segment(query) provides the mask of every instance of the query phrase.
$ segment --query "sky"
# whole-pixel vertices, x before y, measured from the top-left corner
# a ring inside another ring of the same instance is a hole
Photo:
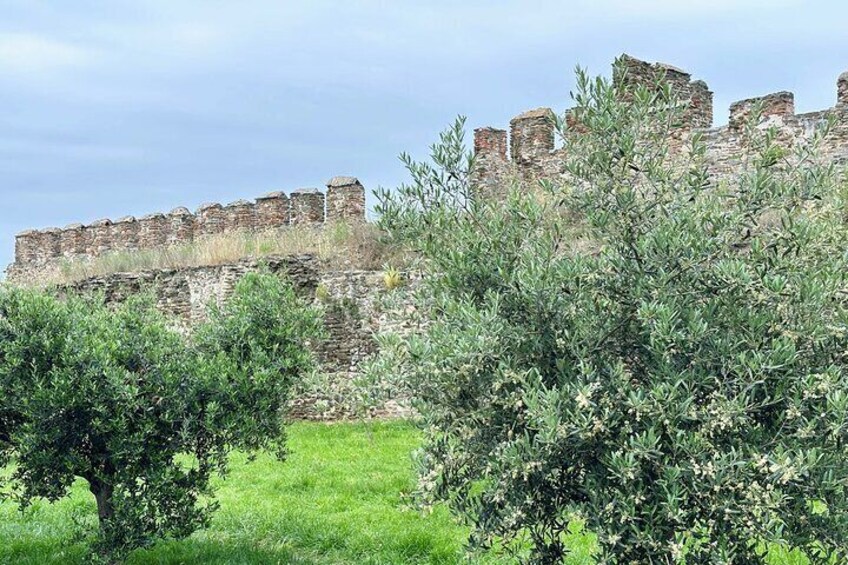
[[[609,74],[611,61],[621,53],[672,64],[706,81],[715,94],[715,125],[726,123],[730,102],[782,90],[794,91],[798,113],[834,105],[837,76],[848,69],[848,3],[843,0],[716,0],[428,1],[328,1],[107,0],[0,0],[0,268],[13,260],[15,232],[155,212],[254,197],[270,191],[323,186],[333,175],[356,175],[368,189],[397,186],[408,178],[397,156],[404,151],[425,159],[428,146],[458,114],[467,115],[469,130],[483,126],[507,127],[511,117],[536,106],[567,109],[577,64],[595,74]]]

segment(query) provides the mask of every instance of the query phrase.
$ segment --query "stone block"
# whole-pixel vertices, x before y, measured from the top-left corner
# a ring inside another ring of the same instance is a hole
[[[165,239],[167,245],[184,245],[193,242],[195,227],[195,217],[187,208],[179,207],[173,210],[168,214],[167,221],[168,227]]]
[[[229,232],[246,231],[253,231],[256,226],[256,211],[254,203],[246,200],[239,200],[229,204],[224,207],[225,227],[225,231]]]
[[[311,188],[303,188],[294,191],[291,195],[291,225],[299,225],[316,226],[322,224],[324,220],[324,216],[325,198],[323,193],[317,189]]]
[[[113,225],[113,246],[116,251],[136,251],[139,247],[139,224],[135,217],[131,216],[125,216],[115,221]]]
[[[197,211],[196,216],[195,237],[207,237],[216,235],[224,232],[226,225],[224,210],[221,204],[215,203],[208,203],[200,206]]]
[[[794,99],[794,95],[790,92],[782,91],[763,96],[751,98],[735,102],[730,107],[730,113],[729,126],[733,129],[737,130],[742,129],[751,117],[756,108],[760,107],[760,121],[761,121],[773,116],[791,116],[795,114]]]
[[[326,205],[326,221],[335,221],[360,222],[365,221],[366,205],[365,189],[357,178],[346,176],[335,176],[327,182]]]
[[[140,249],[153,249],[164,246],[167,240],[167,232],[168,226],[166,217],[160,213],[155,213],[143,216],[138,221],[138,240]]]
[[[261,197],[257,198],[255,203],[257,229],[261,230],[272,229],[288,225],[290,218],[290,204],[288,196],[282,192],[271,192]]]
[[[85,228],[82,224],[76,223],[67,226],[63,229],[60,235],[60,250],[63,257],[72,258],[85,255],[86,251],[85,234]]]

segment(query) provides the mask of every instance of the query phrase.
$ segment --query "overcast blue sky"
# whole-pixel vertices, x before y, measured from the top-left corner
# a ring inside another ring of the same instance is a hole
[[[368,188],[396,185],[406,179],[396,156],[403,150],[423,158],[428,144],[458,113],[468,115],[470,128],[486,125],[505,127],[512,115],[543,105],[564,110],[577,63],[595,73],[608,73],[611,60],[621,52],[677,65],[706,81],[715,92],[716,124],[725,123],[731,101],[779,90],[794,90],[798,112],[820,109],[834,105],[837,75],[848,69],[848,1],[666,0],[380,2],[194,1],[0,0],[0,265],[12,260],[16,231],[168,210],[181,204],[193,208],[205,201],[227,202],[272,191],[322,185],[331,175],[357,175]]]

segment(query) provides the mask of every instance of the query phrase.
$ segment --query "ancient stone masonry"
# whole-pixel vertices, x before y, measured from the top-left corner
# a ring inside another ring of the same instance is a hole
[[[292,225],[316,226],[323,223],[324,217],[325,200],[324,195],[318,189],[306,188],[302,188],[293,192],[290,199],[291,205],[291,213],[290,220]]]
[[[623,54],[619,59],[619,65],[614,67],[613,81],[617,85],[622,96],[626,99],[636,86],[643,86],[655,89],[659,78],[666,81],[679,100],[688,103],[681,125],[685,129],[711,127],[713,120],[713,94],[708,88],[706,83],[700,80],[692,81],[690,74],[676,67],[662,63],[655,63],[651,64]]]
[[[146,215],[138,219],[130,216],[114,221],[103,219],[86,225],[73,224],[62,229],[28,230],[16,235],[15,263],[6,271],[10,280],[23,280],[64,260],[82,259],[87,260],[110,253],[162,248],[169,246],[189,244],[202,238],[224,233],[281,229],[289,225],[304,225],[318,227],[329,221],[365,221],[365,189],[357,178],[346,176],[337,176],[328,181],[326,195],[317,189],[299,189],[289,197],[281,192],[272,192],[253,201],[240,200],[224,206],[216,203],[202,205],[195,214],[180,206],[167,214],[155,213]]]
[[[729,129],[741,130],[748,123],[755,108],[759,110],[761,119],[765,120],[773,116],[783,117],[790,116],[794,116],[795,112],[794,99],[794,95],[789,92],[784,91],[764,96],[752,98],[735,102],[730,106]]]
[[[61,257],[68,258],[85,255],[86,251],[84,233],[86,228],[81,224],[71,224],[62,230],[60,236],[60,247]],[[25,270],[30,265],[37,265],[46,264],[51,258],[44,256],[35,262],[28,262],[20,260],[16,256],[16,266]]]
[[[270,271],[285,273],[301,295],[313,295],[318,282],[319,261],[310,255],[258,260],[245,260],[236,264],[156,270],[133,273],[123,273],[86,279],[59,288],[61,294],[70,292],[87,294],[102,293],[107,303],[116,303],[145,289],[153,292],[160,310],[187,325],[204,320],[209,304],[221,305],[229,295],[238,279],[248,272],[257,270],[261,266],[266,266]]]
[[[837,107],[843,108],[848,106],[848,72],[846,72],[841,74],[838,80],[837,97]]]
[[[118,274],[88,279],[60,287],[59,293],[101,295],[107,303],[118,303],[143,290],[152,293],[160,310],[172,317],[178,325],[186,329],[205,320],[209,305],[222,305],[231,294],[238,280],[247,273],[261,269],[284,275],[289,279],[300,296],[320,307],[323,312],[326,339],[315,342],[313,348],[322,371],[336,382],[350,382],[353,375],[360,371],[362,363],[376,350],[375,334],[387,329],[397,331],[400,318],[383,308],[381,299],[385,294],[405,291],[386,289],[381,272],[365,271],[326,271],[318,259],[309,255],[244,260],[235,264]],[[312,390],[295,399],[294,415],[303,418],[337,418],[349,415],[345,411],[350,399],[335,398],[339,391]],[[377,415],[395,415],[404,411],[400,404],[391,403]],[[400,293],[400,307],[405,308],[412,300],[406,295]],[[325,407],[317,408],[319,402]]]
[[[176,245],[193,241],[194,236],[195,218],[187,208],[179,207],[170,212],[167,218],[168,225],[165,234],[165,244],[170,245]]]
[[[217,203],[208,203],[200,206],[197,212],[196,221],[197,226],[195,232],[198,237],[217,235],[224,232],[226,225],[226,221],[223,206]]]
[[[102,254],[110,249],[111,243],[112,222],[106,218],[93,223],[90,227],[90,231],[91,235],[90,239],[87,238],[88,247],[86,253],[93,256]]]
[[[481,194],[489,195],[498,191],[497,182],[509,173],[507,131],[495,128],[487,127],[475,130],[474,141],[475,167],[473,174],[472,182]]]
[[[528,111],[512,119],[510,123],[510,143],[512,151],[512,160],[523,176],[536,177],[542,174],[541,162],[554,151],[554,136],[553,111],[548,108],[540,108]]]
[[[112,232],[115,251],[136,251],[139,247],[139,223],[134,216],[126,216],[119,219],[114,223]]]
[[[365,190],[356,178],[345,176],[337,176],[327,182],[327,208],[326,221],[363,221],[365,217]]]
[[[675,99],[685,106],[682,118],[670,143],[672,151],[682,150],[686,139],[696,132],[702,134],[707,148],[707,161],[713,178],[722,178],[737,169],[747,151],[743,129],[755,108],[760,112],[760,127],[776,126],[778,142],[790,148],[798,140],[809,138],[818,126],[831,117],[836,123],[824,141],[820,157],[842,165],[848,163],[848,71],[837,79],[835,107],[829,109],[803,114],[795,114],[794,94],[783,91],[739,101],[731,104],[728,126],[713,127],[713,95],[706,83],[675,67],[660,63],[648,63],[623,54],[614,68],[613,81],[620,96],[626,100],[638,85],[654,88],[659,78],[667,82]],[[474,145],[476,164],[473,181],[478,192],[484,193],[508,178],[536,179],[557,177],[562,174],[563,150],[555,148],[553,110],[540,108],[519,115],[510,122],[509,149],[506,131],[487,127],[474,130]],[[569,132],[579,136],[581,129],[572,111],[566,109],[564,116]]]
[[[273,192],[256,199],[256,220],[257,226],[284,226],[289,224],[290,220],[290,204],[288,196],[282,192]]]
[[[225,223],[225,232],[252,231],[256,229],[256,216],[254,203],[246,200],[239,200],[229,204],[223,208]]]

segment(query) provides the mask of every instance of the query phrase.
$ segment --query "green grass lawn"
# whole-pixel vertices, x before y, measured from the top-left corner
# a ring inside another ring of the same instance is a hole
[[[210,528],[182,541],[159,543],[151,549],[134,553],[129,563],[275,564],[451,564],[463,562],[463,543],[469,531],[455,523],[443,507],[426,516],[408,508],[401,493],[409,492],[415,482],[409,456],[421,439],[412,425],[402,422],[367,424],[294,424],[290,436],[291,457],[284,464],[264,456],[249,464],[241,455],[234,456],[232,473],[218,485],[218,499],[222,504]],[[11,503],[0,503],[0,563],[29,564],[85,564],[85,546],[76,539],[81,527],[73,525],[83,517],[91,521],[95,514],[94,501],[82,482],[76,485],[72,496],[56,504],[39,503],[22,515]],[[592,541],[587,534],[573,536],[579,550],[569,562],[590,564]],[[771,561],[774,565],[790,565],[807,562],[775,549]],[[492,557],[475,557],[472,562],[488,565],[509,563]]]

